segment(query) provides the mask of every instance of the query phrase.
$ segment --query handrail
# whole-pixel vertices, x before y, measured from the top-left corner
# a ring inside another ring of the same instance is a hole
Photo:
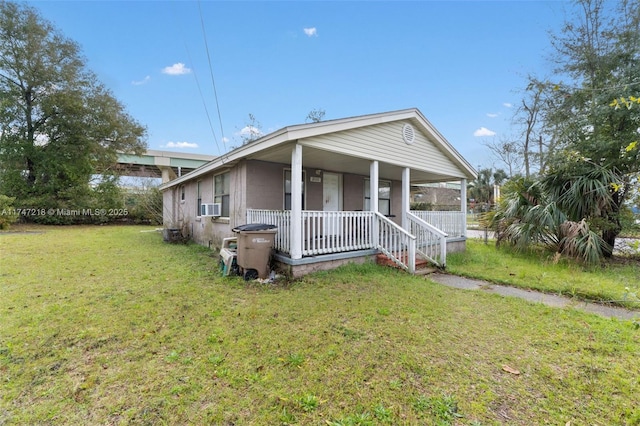
[[[448,234],[444,232],[411,213],[407,212],[406,216],[409,223],[409,227],[412,233],[416,235],[417,240],[416,245],[416,249],[418,253],[436,265],[442,268],[446,267],[447,239]]]
[[[399,266],[407,270],[411,273],[415,273],[416,237],[378,212],[375,213],[377,228],[377,236],[378,234],[377,248]]]

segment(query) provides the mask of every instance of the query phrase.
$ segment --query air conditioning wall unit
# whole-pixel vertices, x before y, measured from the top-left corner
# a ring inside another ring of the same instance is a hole
[[[205,203],[201,204],[201,216],[216,217],[220,217],[221,215],[221,204],[219,203]]]

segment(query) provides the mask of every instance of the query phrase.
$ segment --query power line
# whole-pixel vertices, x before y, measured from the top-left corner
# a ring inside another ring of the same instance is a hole
[[[214,93],[220,128],[223,144],[225,140],[224,132],[219,104],[216,87],[215,80],[212,67],[210,53],[207,40],[205,28],[204,21],[201,8],[201,4],[200,0],[199,0],[198,5],[200,16],[201,24],[205,46],[207,54],[208,62]]]
[[[193,66],[193,72],[196,83],[205,111],[207,118],[217,149],[219,153],[223,153],[224,151],[220,149],[220,147],[211,119],[206,102],[204,95],[201,88],[197,74]],[[187,50],[187,54],[190,62],[193,63],[188,46],[185,40],[185,49]],[[224,144],[224,138],[223,141]]]
[[[196,83],[203,105],[210,129],[212,133],[216,147],[219,153],[223,153],[224,151],[220,149],[220,147],[211,119],[206,102],[204,95],[201,88],[197,74],[193,65],[192,66],[193,73]],[[189,61],[189,63],[194,64],[190,52],[187,41],[187,39],[182,31],[179,32],[181,33]],[[178,13],[173,13],[177,20]],[[177,28],[182,29],[181,25],[177,24]]]

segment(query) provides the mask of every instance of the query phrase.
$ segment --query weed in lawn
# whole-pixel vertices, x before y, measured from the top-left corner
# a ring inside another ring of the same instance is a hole
[[[226,368],[222,368],[216,369],[213,373],[214,377],[221,378],[225,378],[230,376],[231,369],[230,371],[230,369],[225,367]]]
[[[211,333],[207,338],[207,342],[210,344],[219,344],[223,343],[224,340],[223,339],[218,333]]]
[[[377,311],[378,314],[383,316],[387,316],[390,315],[390,310],[387,308],[379,308]]]
[[[429,404],[432,413],[440,425],[449,425],[453,423],[455,419],[463,417],[462,415],[458,413],[458,405],[454,397],[449,395],[441,395],[443,396],[430,398]]]
[[[373,418],[369,412],[364,411],[360,413],[349,415],[339,420],[332,421],[328,421],[327,424],[331,426],[372,426],[376,423]]]
[[[247,378],[247,381],[251,383],[256,383],[261,382],[263,378],[259,372],[253,372],[249,374]]]
[[[291,425],[296,423],[297,421],[296,416],[287,409],[287,407],[282,407],[282,410],[280,411],[279,418],[280,422],[284,425]]]
[[[414,399],[413,403],[413,407],[415,411],[420,412],[424,412],[430,407],[430,403],[428,398],[423,395],[419,395]]]
[[[165,360],[169,362],[173,362],[177,361],[180,357],[180,355],[178,351],[172,350],[165,358]]]
[[[376,419],[381,422],[386,423],[391,423],[393,415],[391,410],[387,408],[382,404],[377,404],[374,408],[373,412]]]
[[[402,388],[403,382],[402,380],[398,379],[393,379],[389,381],[389,388],[392,390],[399,390]]]
[[[318,398],[314,395],[310,394],[308,394],[298,399],[298,403],[299,401],[300,406],[305,412],[309,412],[314,411],[318,408],[319,402]]]
[[[285,360],[284,358],[284,363],[289,366],[292,367],[300,368],[304,362],[306,360],[305,359],[304,355],[297,353],[289,353]]]
[[[446,394],[438,397],[427,397],[424,395],[420,395],[415,398],[413,404],[414,411],[421,413],[429,412],[438,425],[452,425],[455,419],[463,417],[462,415],[458,413],[458,405],[454,397]]]
[[[208,358],[208,362],[212,364],[213,366],[217,366],[221,365],[224,361],[226,356],[218,354],[213,354],[215,355],[210,355]]]

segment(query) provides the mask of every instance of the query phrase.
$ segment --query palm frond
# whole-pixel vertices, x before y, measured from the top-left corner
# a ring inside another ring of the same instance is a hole
[[[606,244],[599,235],[590,229],[587,221],[583,219],[579,222],[569,221],[564,222],[560,227],[561,236],[559,253],[567,256],[578,259],[588,264],[597,264],[603,256],[603,248]]]

